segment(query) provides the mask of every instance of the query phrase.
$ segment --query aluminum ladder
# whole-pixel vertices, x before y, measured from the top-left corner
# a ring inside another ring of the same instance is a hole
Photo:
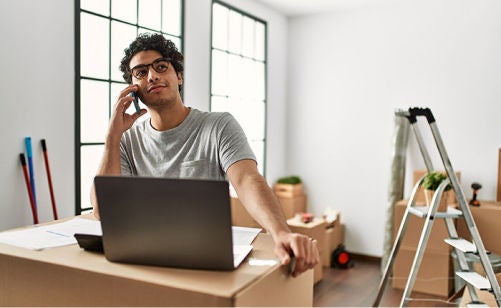
[[[428,123],[447,174],[448,178],[441,183],[432,198],[430,206],[416,206],[415,201],[416,195],[424,181],[424,176],[414,186],[391,251],[391,253],[382,276],[377,295],[373,307],[378,307],[380,302],[404,234],[410,214],[417,216],[425,220],[416,252],[399,307],[406,307],[410,299],[411,294],[435,218],[444,219],[449,236],[445,241],[453,247],[457,257],[459,269],[455,274],[465,281],[465,285],[468,289],[472,300],[467,306],[487,306],[478,299],[476,289],[489,291],[494,297],[499,308],[501,304],[501,290],[493,269],[473,218],[466,199],[450,161],[441,137],[434,116],[429,108],[410,108],[406,110],[395,110],[395,116],[407,117],[413,130],[426,166],[428,173],[434,171],[430,157],[427,151],[418,127],[417,117],[425,117]],[[452,187],[460,209],[448,207],[446,212],[437,212],[442,194],[449,183]],[[475,254],[479,257],[487,277],[482,276],[471,269],[466,259],[466,254]],[[472,243],[459,237],[453,220],[458,218],[464,219],[472,239]]]

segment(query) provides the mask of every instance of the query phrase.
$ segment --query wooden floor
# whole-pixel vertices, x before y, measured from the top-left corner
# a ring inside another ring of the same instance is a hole
[[[316,307],[372,307],[377,294],[381,276],[380,263],[379,259],[360,256],[353,256],[354,263],[354,267],[347,269],[324,268],[323,279],[314,286],[314,301],[313,305]],[[407,306],[416,307],[454,307],[458,305],[447,301],[447,298],[443,298],[432,295],[415,293],[410,294],[412,299]],[[381,307],[399,307],[403,291],[391,288],[391,281],[389,281],[379,305]]]

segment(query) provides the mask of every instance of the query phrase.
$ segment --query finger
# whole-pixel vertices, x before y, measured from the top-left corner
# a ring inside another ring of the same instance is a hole
[[[137,92],[139,89],[138,85],[133,84],[135,85],[130,85],[125,88],[120,92],[119,97],[120,98],[126,97],[127,96],[132,92]]]
[[[145,109],[141,109],[140,114],[135,113],[132,115],[133,121],[136,121],[138,118],[147,113],[147,110]]]
[[[279,258],[281,262],[282,265],[287,265],[290,263],[291,259],[289,252],[288,252],[284,246],[280,244],[281,245],[277,245],[275,249],[275,253]]]

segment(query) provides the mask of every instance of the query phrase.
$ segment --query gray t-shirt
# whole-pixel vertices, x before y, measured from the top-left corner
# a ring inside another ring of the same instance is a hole
[[[120,147],[121,153],[121,171],[123,175],[145,176],[179,178],[190,178],[224,180],[227,169],[234,163],[243,159],[257,160],[249,145],[242,129],[232,115],[226,112],[205,112],[191,108],[187,117],[178,127],[164,131],[157,131],[150,125],[150,119],[137,122],[123,134]]]

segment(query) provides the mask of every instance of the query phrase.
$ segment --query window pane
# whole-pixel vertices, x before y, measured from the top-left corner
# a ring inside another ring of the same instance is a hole
[[[255,27],[255,21],[247,17],[243,17],[243,36],[242,40],[243,44],[242,50],[242,54],[247,57],[254,57],[255,35],[254,31]]]
[[[109,77],[109,23],[108,19],[103,18],[88,14],[82,12],[81,17],[81,36],[80,41],[81,51],[81,75],[84,76],[108,79]]]
[[[213,9],[212,34],[212,40],[213,48],[216,48],[226,50],[228,49],[228,9],[218,4],[214,4]]]
[[[109,1],[97,0],[80,0],[80,5],[81,9],[87,10],[90,11],[107,16],[109,16]]]
[[[147,29],[141,28],[138,29],[138,34],[149,33],[156,33],[161,34],[161,32],[159,31],[152,31]]]
[[[242,97],[244,93],[244,86],[250,86],[244,84],[245,79],[246,81],[245,70],[242,58],[239,56],[233,55],[229,55],[228,60],[228,66],[229,70],[228,77],[228,83],[229,87],[228,91],[230,96],[238,97]]]
[[[253,81],[253,88],[252,92],[249,96],[254,99],[262,101],[266,100],[265,99],[265,78],[266,74],[265,69],[265,64],[261,62],[252,61],[251,64],[251,71],[250,75],[252,75]]]
[[[144,27],[149,28],[160,31],[161,29],[161,0],[139,0],[139,19],[138,23]]]
[[[109,119],[108,100],[109,102],[108,87],[108,83],[104,82],[88,80],[81,80],[80,120],[81,142],[85,143],[92,142],[104,142],[106,130],[108,125]]]
[[[164,37],[172,41],[180,52],[182,53],[183,48],[182,44],[182,40],[178,37],[173,36],[164,34]]]
[[[181,24],[182,9],[181,4],[181,0],[163,0],[163,7],[162,28],[163,32],[167,32],[167,33],[179,36],[181,32],[182,25]]]
[[[112,36],[111,45],[111,79],[119,81],[123,81],[122,73],[119,69],[120,62],[124,55],[124,49],[128,47],[131,42],[135,39],[136,35],[136,27],[120,22],[112,21],[111,38]]]
[[[112,17],[118,19],[129,22],[135,24],[137,23],[137,0],[112,0]]]
[[[256,39],[255,40],[255,58],[258,60],[264,61],[265,59],[265,27],[263,23],[257,22],[256,21],[255,30],[255,35]]]
[[[87,145],[80,148],[81,161],[80,170],[80,184],[81,198],[80,202],[81,208],[86,208],[92,206],[90,202],[90,192],[92,183],[95,176],[97,172],[104,148],[104,145]]]
[[[229,42],[228,40],[229,51],[235,53],[240,54],[242,49],[242,15],[234,11],[230,11],[229,16],[229,23],[228,27],[229,35]]]
[[[217,50],[213,50],[212,55],[212,80],[211,78],[212,86],[212,93],[216,95],[228,95],[228,54]]]

